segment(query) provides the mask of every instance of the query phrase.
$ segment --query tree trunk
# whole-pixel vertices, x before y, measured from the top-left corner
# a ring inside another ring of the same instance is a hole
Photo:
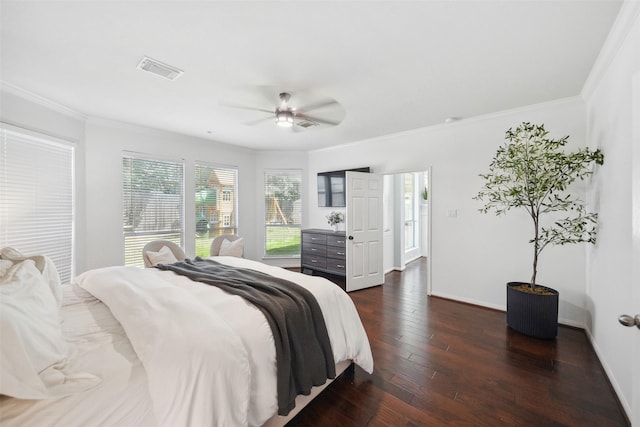
[[[539,235],[539,229],[538,216],[534,214],[533,218],[534,222],[534,249],[532,270],[533,270],[530,287],[533,292],[536,286],[537,267],[539,250],[539,243],[538,239]]]

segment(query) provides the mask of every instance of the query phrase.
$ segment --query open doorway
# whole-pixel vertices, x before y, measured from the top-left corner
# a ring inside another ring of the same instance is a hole
[[[384,175],[383,208],[383,228],[384,250],[383,263],[385,273],[394,270],[403,271],[407,263],[422,257],[428,257],[430,250],[429,246],[430,214],[430,189],[429,184],[430,170],[412,171]]]

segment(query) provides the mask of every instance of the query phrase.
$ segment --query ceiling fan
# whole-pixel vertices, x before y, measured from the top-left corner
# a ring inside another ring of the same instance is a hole
[[[274,110],[244,106],[230,105],[231,107],[268,113],[271,115],[245,124],[254,125],[264,121],[273,119],[278,126],[286,128],[293,128],[297,127],[306,128],[321,125],[337,126],[341,122],[344,116],[344,110],[336,100],[329,98],[300,107],[295,107],[292,102],[292,95],[288,92],[282,92],[278,94],[279,102]],[[328,118],[308,114],[312,111],[323,109],[324,115],[328,114],[326,107],[338,107],[333,109],[331,116],[339,116],[336,118]]]

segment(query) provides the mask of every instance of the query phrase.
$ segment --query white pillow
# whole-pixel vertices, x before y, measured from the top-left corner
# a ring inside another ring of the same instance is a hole
[[[10,247],[5,247],[0,252],[0,259],[11,261],[13,265],[25,260],[32,260],[37,268],[42,274],[45,281],[50,288],[52,293],[56,300],[58,307],[60,307],[62,303],[62,291],[60,278],[54,263],[53,263],[49,257],[43,255],[25,256],[15,249]]]
[[[0,278],[4,276],[9,270],[13,265],[13,262],[9,260],[1,259],[0,260]]]
[[[219,256],[226,256],[243,257],[243,238],[239,238],[233,242],[225,238],[221,244],[219,252]]]
[[[148,251],[146,252],[152,266],[159,264],[171,264],[177,262],[178,260],[173,253],[169,247],[163,246],[158,252]]]
[[[93,387],[101,382],[100,378],[86,373],[71,373],[68,368],[69,347],[62,334],[58,305],[43,276],[33,260],[23,260],[15,263],[0,280],[0,370],[2,374],[0,385],[0,394],[26,399],[42,399],[66,396]]]

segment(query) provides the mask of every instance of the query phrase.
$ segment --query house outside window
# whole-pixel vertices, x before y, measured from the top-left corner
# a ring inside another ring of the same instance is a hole
[[[75,144],[8,125],[2,124],[0,128],[0,248],[10,246],[26,255],[47,255],[55,266],[62,283],[68,283],[75,274],[74,240],[75,220],[74,172],[75,154]]]
[[[302,169],[271,169],[265,171],[265,257],[299,257],[300,253],[301,199]]]
[[[195,255],[202,257],[209,257],[211,243],[216,236],[223,234],[237,234],[237,195],[238,169],[234,167],[216,165],[202,162],[198,162],[195,166],[196,222],[196,246]]]
[[[173,161],[158,159],[135,153],[123,153],[123,231],[124,239],[125,265],[144,266],[142,251],[145,244],[153,240],[161,239],[171,241],[182,247],[184,240],[184,165],[182,161]]]

